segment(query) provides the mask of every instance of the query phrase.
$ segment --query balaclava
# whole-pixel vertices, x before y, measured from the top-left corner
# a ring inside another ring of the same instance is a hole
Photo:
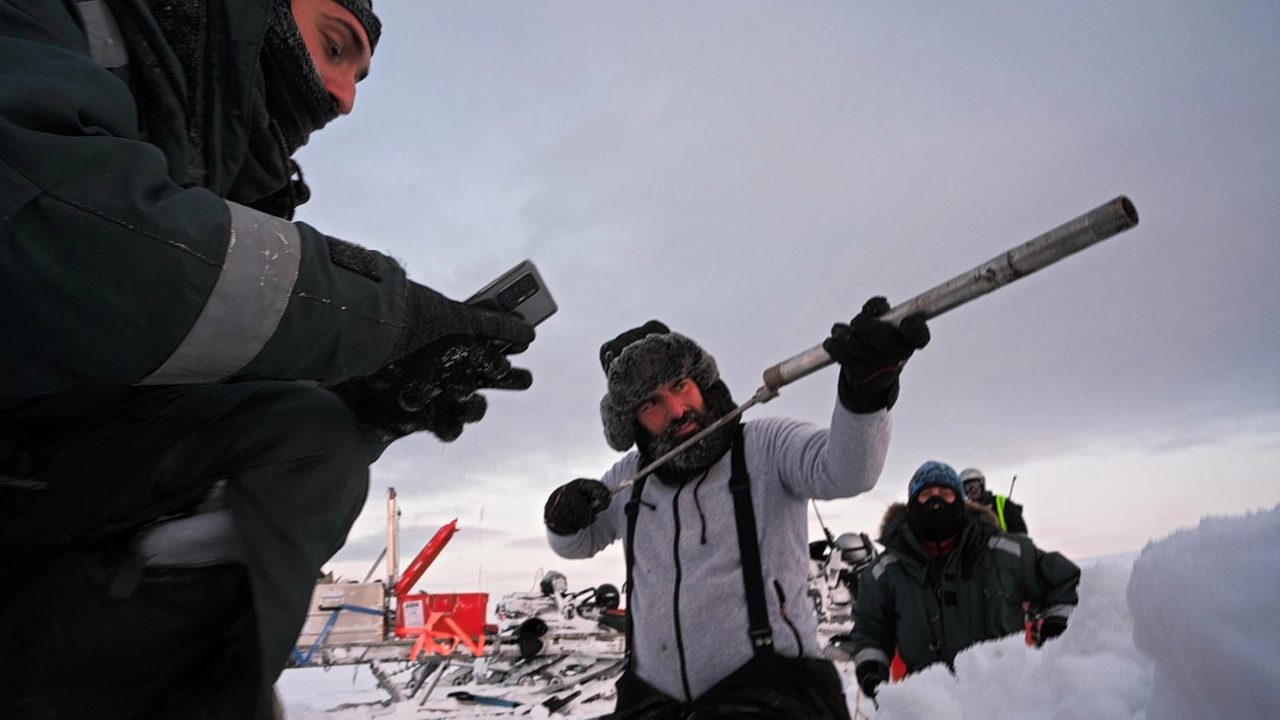
[[[310,135],[338,117],[337,105],[325,88],[295,21],[289,0],[275,0],[271,9],[261,57],[267,111],[283,142],[286,156],[291,156],[308,141]]]
[[[930,542],[941,542],[958,534],[964,528],[967,513],[963,485],[953,468],[944,463],[929,460],[917,470],[909,484],[909,492],[907,522],[918,539]],[[928,487],[945,487],[954,491],[956,497],[949,503],[936,495],[923,504],[915,501],[918,495]]]
[[[229,196],[233,199],[241,198],[256,208],[286,218],[291,218],[295,207],[308,202],[310,192],[292,155],[316,132],[338,116],[336,103],[325,88],[295,21],[289,0],[275,0],[269,12],[267,29],[261,53],[262,83],[256,90],[260,108],[265,108],[265,121],[257,118],[250,140],[249,156]],[[364,28],[369,39],[371,56],[380,36],[381,24],[373,13],[371,0],[333,0],[350,12]]]
[[[338,116],[336,104],[325,88],[293,17],[290,0],[275,0],[269,20],[262,55],[262,59],[268,111],[282,133],[287,152],[290,156],[307,142],[310,135]],[[381,24],[373,12],[371,0],[333,0],[349,11],[360,22],[369,38],[371,56],[375,49],[381,32]]]
[[[613,450],[624,451],[636,444],[645,464],[668,452],[683,441],[665,432],[657,437],[650,436],[634,416],[640,403],[665,384],[684,378],[692,380],[702,392],[704,410],[698,419],[704,428],[733,409],[735,405],[725,384],[720,378],[715,359],[691,339],[672,331],[664,324],[655,320],[621,334],[601,347],[599,360],[606,375],[608,391],[600,405],[606,439]],[[728,423],[667,462],[656,474],[665,482],[680,482],[714,464],[731,446],[736,424]]]
[[[360,22],[367,34],[370,44],[370,54],[372,55],[380,38],[381,30],[381,22],[374,13],[371,0],[333,0],[346,9]]]

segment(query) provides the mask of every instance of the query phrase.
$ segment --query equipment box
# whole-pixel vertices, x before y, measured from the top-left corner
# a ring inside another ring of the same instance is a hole
[[[395,631],[397,636],[402,637],[413,633],[405,629],[422,628],[432,612],[441,612],[454,621],[464,634],[473,639],[483,637],[488,598],[488,593],[434,593],[432,594],[407,594],[399,597]],[[444,630],[442,626],[438,623],[433,629]]]
[[[338,614],[325,640],[325,645],[350,643],[378,642],[385,639],[384,586],[380,583],[339,583],[335,584],[317,584],[314,589],[306,619],[297,643],[301,647],[310,647],[330,620],[336,610]],[[343,605],[377,611],[377,614],[340,609]]]

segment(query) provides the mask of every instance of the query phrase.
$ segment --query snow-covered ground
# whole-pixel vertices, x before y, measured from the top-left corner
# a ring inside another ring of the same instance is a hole
[[[1122,558],[1086,564],[1080,590],[1081,602],[1066,633],[1039,651],[1028,649],[1019,636],[974,647],[957,658],[955,676],[938,666],[881,690],[878,710],[858,694],[851,667],[846,667],[846,684],[854,716],[882,720],[1042,720],[1111,719],[1180,720],[1219,718],[1246,720],[1280,718],[1280,508],[1240,517],[1203,519],[1200,525],[1149,544],[1131,564]],[[481,707],[426,713],[413,702],[324,713],[340,703],[378,700],[382,695],[367,672],[348,669],[287,671],[278,684],[292,720],[314,720],[493,716],[494,708]],[[553,715],[559,718],[591,718],[609,709],[599,702]],[[527,704],[507,714],[548,718],[547,709]]]

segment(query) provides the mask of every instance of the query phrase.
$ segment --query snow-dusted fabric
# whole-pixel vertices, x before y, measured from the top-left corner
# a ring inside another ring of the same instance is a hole
[[[646,482],[637,521],[630,614],[634,622],[634,670],[640,678],[676,699],[692,700],[752,658],[732,498],[728,487],[732,463],[728,452],[701,479],[673,486],[658,482]],[[768,610],[776,651],[785,656],[819,657],[814,612],[807,594],[808,552],[807,500],[852,497],[873,488],[880,474],[889,442],[891,421],[887,411],[855,415],[837,404],[829,431],[794,419],[770,418],[750,421],[744,426],[745,460],[749,471]],[[564,558],[589,558],[626,534],[625,492],[587,530],[568,536],[547,535],[552,548]],[[639,468],[639,453],[631,452],[606,473],[601,481],[612,488]]]

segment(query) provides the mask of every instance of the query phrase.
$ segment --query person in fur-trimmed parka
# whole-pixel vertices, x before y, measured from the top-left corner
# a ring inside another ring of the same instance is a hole
[[[815,616],[807,594],[808,540],[806,508],[807,500],[850,497],[871,490],[880,474],[889,440],[891,407],[898,393],[898,375],[907,358],[929,340],[922,318],[909,318],[898,328],[876,319],[889,305],[875,297],[849,325],[838,324],[824,346],[842,366],[838,398],[829,430],[794,420],[771,418],[725,424],[610,501],[619,483],[736,407],[711,355],[693,341],[656,321],[623,333],[602,347],[600,357],[609,387],[600,407],[607,441],[619,452],[637,446],[598,480],[580,478],[558,488],[548,498],[544,516],[552,549],[565,558],[589,558],[622,537],[627,558],[630,667],[618,684],[618,718],[667,718],[691,708],[716,717],[848,718],[842,684],[830,662],[819,659]],[[735,497],[733,481],[742,476],[743,490]]]
[[[884,516],[880,541],[887,549],[870,568],[862,573],[852,632],[852,647],[858,683],[867,696],[874,696],[878,686],[889,678],[889,663],[896,649],[910,673],[939,662],[951,664],[958,653],[977,643],[1021,632],[1024,628],[1024,602],[1042,618],[1038,642],[1058,636],[1066,629],[1067,619],[1077,603],[1078,567],[1060,553],[1040,551],[1025,535],[1003,532],[993,512],[965,499],[963,485],[953,468],[934,460],[921,465],[909,483],[909,502],[892,504]]]

